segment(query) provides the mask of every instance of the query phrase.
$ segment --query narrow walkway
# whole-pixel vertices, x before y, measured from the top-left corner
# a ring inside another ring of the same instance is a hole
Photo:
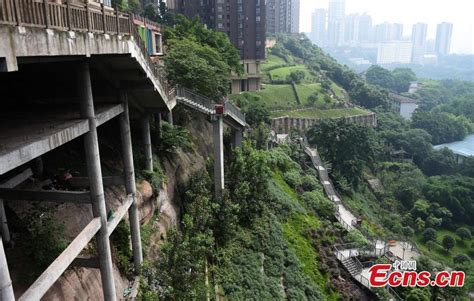
[[[374,263],[362,264],[357,257],[362,254],[374,257],[380,257],[385,256],[393,260],[410,260],[418,258],[420,254],[413,245],[408,242],[398,241],[394,245],[390,245],[382,239],[373,239],[366,237],[374,246],[370,250],[357,248],[353,246],[347,246],[343,249],[339,250],[335,246],[335,255],[337,258],[351,274],[354,279],[369,289],[372,289],[368,280],[370,276],[368,271]],[[347,231],[355,230],[357,218],[342,202],[342,200],[335,189],[329,177],[327,170],[323,165],[317,150],[308,146],[304,140],[300,142],[306,154],[309,155],[314,166],[318,173],[319,179],[323,186],[328,198],[334,202],[337,207],[336,218]],[[391,287],[387,287],[394,300],[401,300],[401,298],[395,293]]]

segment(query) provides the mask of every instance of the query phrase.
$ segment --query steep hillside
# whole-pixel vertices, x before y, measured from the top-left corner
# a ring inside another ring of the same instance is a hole
[[[231,99],[245,108],[249,106],[253,107],[261,105],[270,111],[271,117],[292,116],[318,119],[323,118],[334,118],[369,113],[356,105],[361,105],[369,108],[385,104],[383,97],[379,97],[379,91],[369,86],[345,67],[339,64],[307,40],[304,36],[299,37],[278,36],[276,45],[268,50],[266,62],[262,66],[263,82],[261,91],[253,92],[245,92],[238,95],[231,95]]]

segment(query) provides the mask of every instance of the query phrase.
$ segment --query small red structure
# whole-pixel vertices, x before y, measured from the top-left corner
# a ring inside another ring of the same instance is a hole
[[[215,106],[215,110],[216,114],[224,114],[224,105],[220,104],[216,104]]]

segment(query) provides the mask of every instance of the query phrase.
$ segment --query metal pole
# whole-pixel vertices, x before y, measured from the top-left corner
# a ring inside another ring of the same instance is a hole
[[[7,262],[3,244],[2,239],[0,239],[0,300],[5,301],[11,301],[15,300],[12,284],[10,276]]]
[[[150,120],[149,115],[147,115],[143,117],[142,122],[142,136],[144,149],[145,163],[145,170],[152,172],[153,172],[153,159],[152,148],[151,139],[150,124]]]
[[[138,211],[136,199],[136,188],[134,168],[132,143],[129,119],[129,111],[128,107],[127,94],[122,92],[120,95],[124,108],[124,112],[120,115],[120,127],[122,147],[125,177],[125,186],[127,195],[132,195],[133,199],[133,202],[128,211],[129,213],[129,219],[131,231],[132,245],[135,269],[138,271],[143,259],[141,241],[140,224],[138,215]]]
[[[80,109],[82,118],[88,119],[89,123],[89,132],[85,134],[84,138],[88,175],[90,182],[90,190],[94,217],[100,217],[101,223],[101,228],[96,238],[97,243],[104,299],[107,301],[112,300],[116,300],[116,292],[114,284],[113,271],[113,266],[107,226],[107,217],[101,167],[96,120],[95,116],[92,89],[89,66],[88,62],[80,62],[78,77],[78,81],[80,101]]]
[[[223,115],[215,115],[215,119],[213,123],[213,130],[214,152],[214,171],[215,191],[215,195],[216,199],[220,199],[222,195],[222,191],[224,188],[224,156],[223,133]]]

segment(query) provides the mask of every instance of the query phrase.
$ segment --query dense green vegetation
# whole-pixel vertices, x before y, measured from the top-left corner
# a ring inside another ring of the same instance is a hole
[[[349,108],[345,109],[329,109],[325,110],[313,109],[300,110],[296,111],[295,110],[291,111],[280,111],[272,112],[270,116],[274,117],[288,116],[293,117],[301,117],[322,119],[335,118],[341,117],[367,114],[368,112],[365,110],[357,108]]]
[[[230,83],[230,72],[233,71],[239,74],[242,70],[239,54],[230,42],[227,36],[223,33],[205,28],[198,18],[189,20],[182,16],[178,16],[173,27],[167,27],[164,34],[168,48],[167,55],[164,60],[165,64],[165,70],[170,81],[174,84],[178,84],[194,90],[199,93],[211,97],[216,98],[227,95]]]
[[[215,200],[210,193],[212,185],[208,176],[201,172],[193,178],[183,197],[184,210],[178,232],[172,230],[157,262],[148,262],[143,268],[144,277],[140,295],[143,301],[149,298],[174,299],[203,298],[207,295],[221,294],[232,300],[246,299],[273,300],[293,299],[318,300],[337,299],[337,293],[327,282],[330,276],[321,266],[318,251],[314,246],[315,241],[311,233],[332,226],[326,219],[331,217],[334,209],[322,193],[322,189],[313,176],[307,176],[300,166],[289,157],[293,150],[287,148],[265,151],[256,150],[247,143],[241,150],[237,150],[230,166],[227,177],[233,180],[228,184],[223,200]],[[335,239],[334,234],[325,234],[325,238],[320,236],[316,239]]]
[[[408,92],[409,87],[411,81],[416,81],[416,76],[414,72],[410,69],[402,68],[398,68],[391,71],[388,70],[376,65],[372,65],[365,73],[366,81],[397,93],[403,93]]]
[[[464,176],[466,169],[473,169],[471,164],[458,164],[451,153],[447,150],[434,151],[430,142],[431,136],[421,129],[412,129],[409,123],[390,113],[380,113],[380,126],[376,131],[349,124],[338,124],[332,121],[324,122],[307,133],[309,142],[317,144],[323,158],[328,161],[332,169],[331,175],[339,189],[343,192],[346,203],[366,222],[361,228],[380,237],[396,237],[414,242],[424,254],[439,264],[466,271],[468,283],[465,289],[447,290],[441,289],[436,292],[424,292],[433,297],[435,293],[442,298],[465,297],[468,291],[474,288],[472,257],[474,253],[471,233],[473,229],[472,217],[474,213],[474,178]],[[378,177],[383,185],[383,192],[373,192],[363,180]],[[413,155],[413,164],[408,155],[408,161],[396,162],[400,159],[391,156],[394,149],[403,149]],[[407,296],[412,293],[407,290],[399,290],[401,294]]]

